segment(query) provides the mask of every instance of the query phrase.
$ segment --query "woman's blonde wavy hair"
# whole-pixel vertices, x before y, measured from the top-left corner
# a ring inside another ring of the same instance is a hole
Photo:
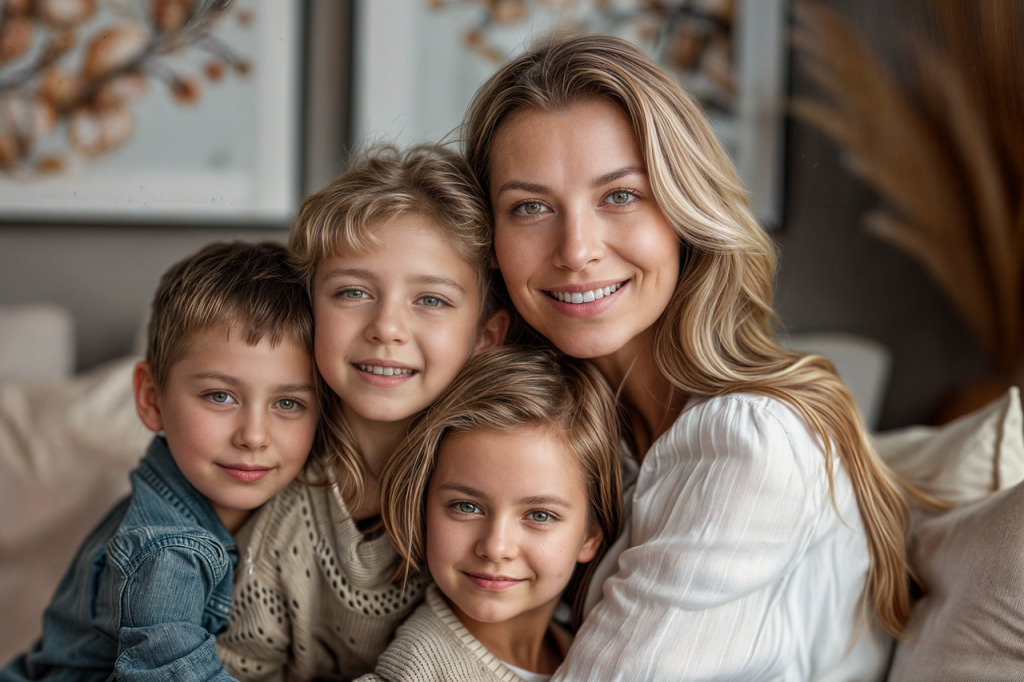
[[[622,489],[617,410],[610,386],[590,362],[565,356],[553,350],[529,350],[506,347],[482,351],[468,362],[445,392],[427,410],[385,465],[380,478],[382,521],[401,558],[393,580],[401,581],[426,568],[425,506],[427,489],[441,449],[447,440],[458,434],[484,430],[501,432],[537,428],[555,434],[578,464],[589,502],[588,519],[602,531],[602,541],[593,560],[577,565],[566,591],[572,602],[574,626],[580,623],[589,580],[608,547],[619,533],[622,516]]]
[[[775,247],[755,219],[745,189],[700,108],[663,69],[627,41],[604,35],[553,37],[506,64],[480,88],[469,108],[463,127],[466,157],[484,191],[488,193],[490,154],[497,132],[510,117],[525,110],[560,111],[598,99],[618,105],[631,122],[642,153],[655,199],[681,240],[681,274],[674,296],[656,324],[654,353],[658,368],[680,392],[700,398],[741,391],[752,392],[783,400],[795,407],[824,444],[824,462],[833,499],[833,447],[850,475],[865,528],[871,559],[864,604],[872,603],[879,622],[893,635],[900,636],[911,614],[910,569],[906,559],[910,497],[925,499],[891,472],[875,453],[855,400],[825,357],[786,350],[775,340],[772,290],[776,259]]]
[[[461,154],[439,146],[417,146],[403,151],[392,145],[383,144],[369,148],[340,176],[328,186],[304,199],[293,221],[288,245],[294,266],[313,299],[316,270],[324,260],[346,251],[360,253],[382,244],[374,232],[380,225],[403,214],[413,214],[429,219],[455,252],[477,272],[482,305],[480,320],[482,324],[500,305],[490,293],[491,268],[491,244],[486,232],[490,219],[489,211]],[[318,371],[316,378],[321,407],[321,416],[311,460],[324,470],[333,470],[345,493],[345,498],[351,509],[359,509],[364,499],[366,470],[356,440],[343,416],[341,399],[332,391]]]

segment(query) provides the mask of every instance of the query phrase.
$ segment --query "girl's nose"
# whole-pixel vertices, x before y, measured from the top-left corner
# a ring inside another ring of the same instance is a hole
[[[390,301],[382,301],[377,307],[375,314],[366,329],[366,336],[369,341],[385,344],[402,343],[408,340],[408,327],[405,318],[405,308],[402,303]]]
[[[571,210],[564,213],[558,244],[554,256],[555,266],[574,271],[581,271],[599,262],[605,255],[600,222],[591,212],[584,210]]]
[[[499,562],[515,558],[516,551],[515,534],[514,529],[509,527],[511,522],[500,519],[494,519],[483,529],[482,534],[478,541],[476,551],[479,556],[493,562]]]

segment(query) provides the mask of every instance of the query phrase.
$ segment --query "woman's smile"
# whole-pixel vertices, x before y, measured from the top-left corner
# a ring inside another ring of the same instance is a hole
[[[528,323],[565,352],[576,357],[597,358],[614,354],[651,328],[668,305],[678,283],[680,240],[655,201],[636,138],[625,114],[617,106],[600,100],[559,111],[527,110],[504,123],[495,136],[490,178],[495,218],[495,254],[513,302]]]

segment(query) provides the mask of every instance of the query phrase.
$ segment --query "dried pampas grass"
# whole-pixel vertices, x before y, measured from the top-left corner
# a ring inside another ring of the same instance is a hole
[[[866,229],[917,259],[939,285],[999,372],[1008,372],[1019,362],[1024,332],[1024,124],[1024,42],[1020,38],[1022,4],[1014,0],[986,0],[977,4],[936,0],[928,5],[934,35],[929,42],[913,34],[906,38],[913,58],[914,89],[903,87],[855,28],[833,11],[807,0],[796,5],[793,44],[805,59],[805,71],[824,92],[824,99],[800,98],[792,103],[794,114],[832,136],[849,154],[853,171],[886,199],[886,206],[865,216]]]

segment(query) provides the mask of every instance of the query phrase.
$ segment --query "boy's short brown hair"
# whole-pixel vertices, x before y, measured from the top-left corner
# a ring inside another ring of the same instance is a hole
[[[146,357],[154,383],[159,390],[164,390],[171,367],[187,355],[197,335],[219,325],[227,325],[240,333],[247,344],[256,345],[266,336],[275,347],[285,337],[312,352],[313,326],[311,307],[303,285],[290,263],[288,252],[283,245],[270,242],[253,243],[238,241],[229,243],[214,243],[169,268],[162,277],[153,300],[147,343]]]

